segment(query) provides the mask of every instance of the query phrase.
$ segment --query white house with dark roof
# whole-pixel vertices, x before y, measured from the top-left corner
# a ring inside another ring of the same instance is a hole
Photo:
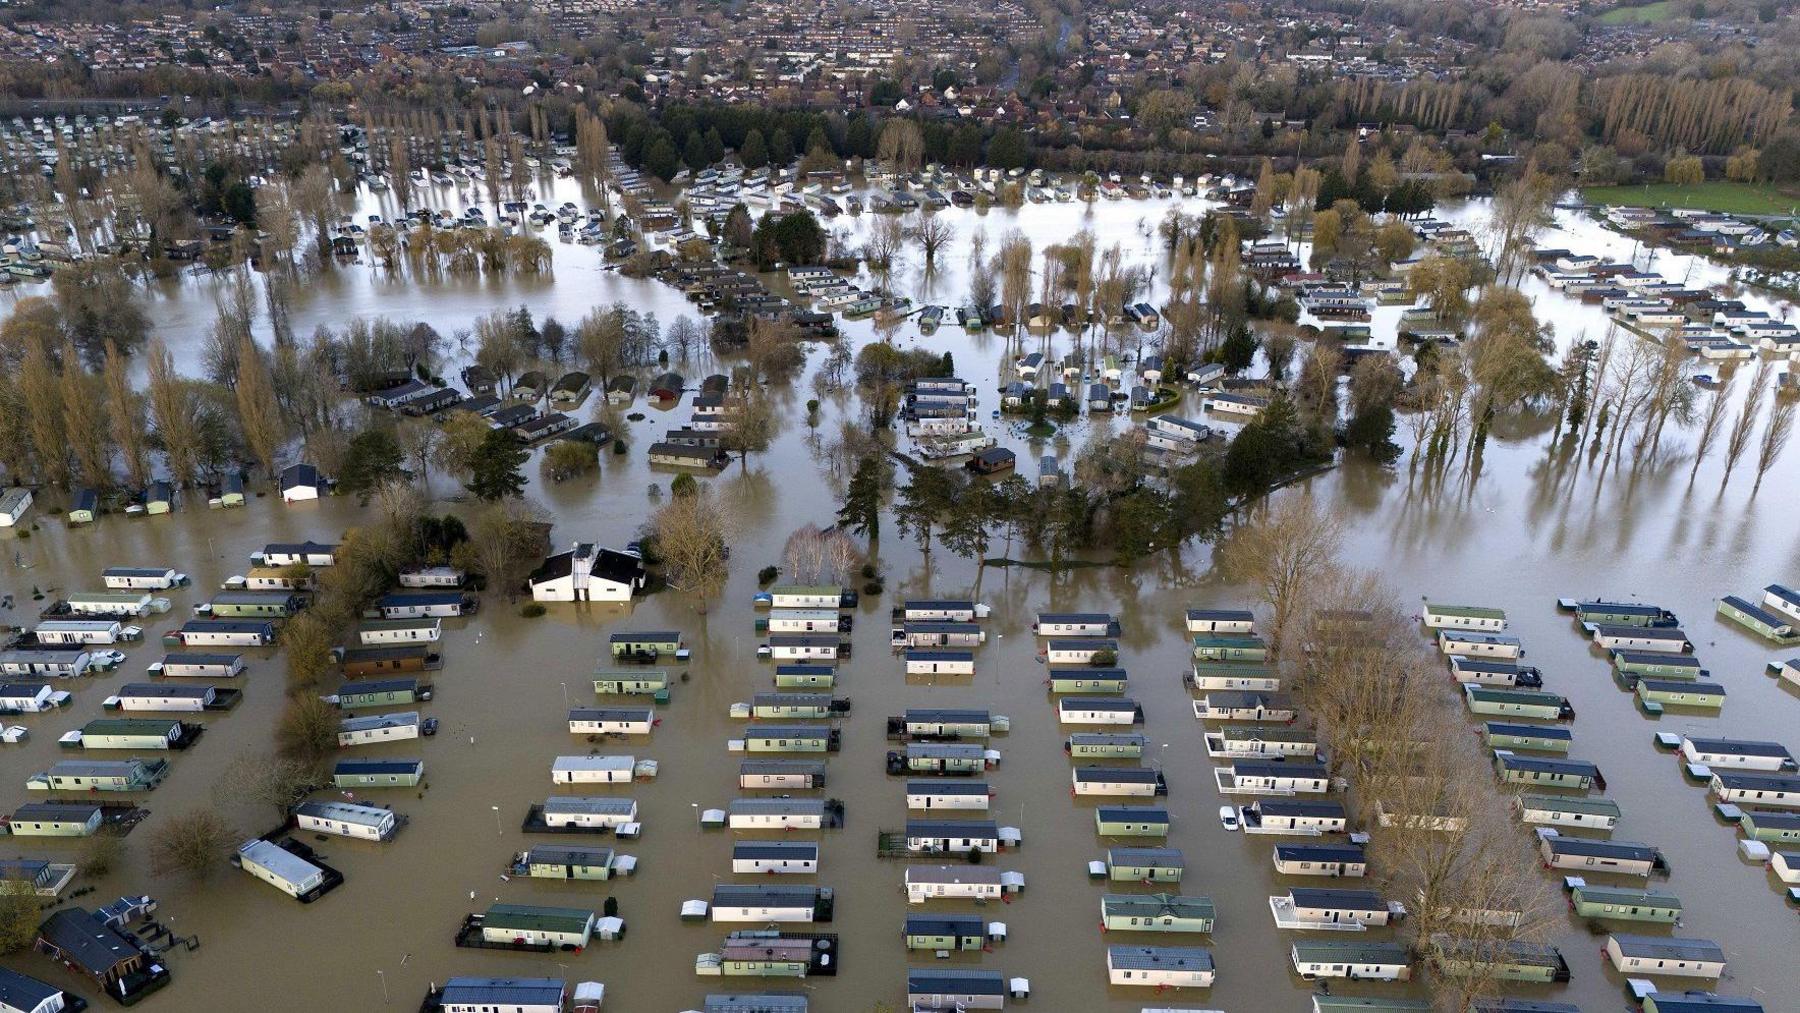
[[[571,550],[549,556],[527,579],[534,602],[629,601],[633,595],[643,589],[646,575],[643,560],[638,554],[598,546],[592,543],[576,543]]]

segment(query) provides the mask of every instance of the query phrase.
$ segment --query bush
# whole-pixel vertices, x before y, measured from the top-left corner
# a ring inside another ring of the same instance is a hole
[[[543,616],[547,613],[547,609],[543,604],[534,602],[524,604],[521,608],[520,613],[521,617],[529,619],[539,618]]]
[[[598,466],[598,446],[588,442],[564,440],[551,445],[545,452],[542,461],[542,466],[552,474],[577,475],[595,470]]]
[[[613,443],[613,453],[617,456],[624,456],[630,451],[627,443],[620,439],[616,439]]]
[[[775,566],[766,566],[758,574],[758,584],[765,586],[773,582],[779,575],[779,568]]]
[[[1095,653],[1092,659],[1092,665],[1096,667],[1111,667],[1117,664],[1117,656],[1115,652],[1108,650],[1103,650]]]
[[[865,563],[861,570],[861,575],[867,579],[875,579],[878,575],[878,571],[873,563]]]
[[[871,597],[878,596],[883,593],[884,589],[883,583],[879,581],[869,581],[863,586],[862,595]]]

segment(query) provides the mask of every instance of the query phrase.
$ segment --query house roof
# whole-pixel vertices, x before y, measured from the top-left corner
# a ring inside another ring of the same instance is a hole
[[[284,490],[292,488],[307,486],[318,486],[320,479],[318,469],[310,464],[301,463],[290,466],[282,471],[280,477],[280,487]]]
[[[440,1002],[447,1005],[491,1006],[497,1008],[504,1006],[561,1006],[566,990],[563,980],[548,978],[511,978],[453,977],[446,982],[439,997]]]
[[[39,937],[57,950],[63,959],[73,961],[86,973],[95,977],[104,977],[121,963],[140,958],[144,954],[134,942],[103,923],[91,912],[78,908],[65,908],[55,912],[40,925]]]

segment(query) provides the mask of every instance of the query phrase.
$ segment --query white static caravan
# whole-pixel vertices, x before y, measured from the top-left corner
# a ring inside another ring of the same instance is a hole
[[[1791,809],[1800,808],[1800,775],[1752,772],[1730,772],[1714,771],[1709,788],[1719,801],[1745,806]]]
[[[212,686],[189,684],[154,683],[131,683],[121,687],[109,701],[116,701],[118,709],[125,712],[169,713],[198,713],[204,711],[216,699],[216,692]]]
[[[1107,947],[1107,963],[1109,983],[1113,985],[1154,987],[1160,990],[1166,988],[1209,988],[1217,977],[1211,952],[1201,947],[1174,947],[1115,945]]]
[[[1116,658],[1118,653],[1118,642],[1108,639],[1061,638],[1052,640],[1046,645],[1045,658],[1050,665],[1090,665],[1095,663],[1095,658],[1107,653]]]
[[[259,565],[276,567],[296,565],[303,565],[315,568],[335,565],[335,556],[338,545],[307,541],[297,543],[269,543],[261,550],[251,555],[251,560]]]
[[[835,662],[843,652],[844,643],[835,635],[781,634],[772,634],[768,639],[769,658],[780,661],[819,660]]]
[[[119,621],[107,619],[89,620],[50,620],[39,623],[32,631],[35,638],[40,644],[59,647],[113,644],[127,638],[126,628]],[[135,627],[131,627],[133,637],[142,634]]]
[[[242,674],[245,668],[242,655],[227,653],[189,653],[167,654],[162,661],[150,666],[150,674],[173,678],[178,677],[234,678]]]
[[[815,842],[787,841],[745,841],[734,844],[732,852],[732,871],[736,874],[787,874],[810,875],[817,873],[819,865],[819,845]]]
[[[565,755],[556,758],[551,767],[551,780],[558,784],[589,783],[615,784],[633,782],[636,763],[635,757],[627,755]]]
[[[238,849],[236,856],[237,864],[248,873],[297,899],[319,890],[325,883],[326,875],[323,869],[267,840],[258,838],[244,843]]]
[[[1780,584],[1772,584],[1765,587],[1762,602],[1765,608],[1787,617],[1793,622],[1800,623],[1800,591]]]
[[[175,633],[183,646],[263,647],[272,644],[275,638],[275,627],[272,622],[263,620],[208,619],[191,619]]]
[[[1437,636],[1437,644],[1441,652],[1447,655],[1456,655],[1507,660],[1516,660],[1522,655],[1523,649],[1519,638],[1510,635],[1472,632],[1457,630],[1440,630]]]
[[[58,706],[58,699],[68,699],[68,694],[53,691],[48,683],[28,682],[0,682],[0,709],[12,713],[36,713],[46,711]]]
[[[833,808],[824,799],[810,798],[740,798],[732,801],[727,808],[728,826],[737,830],[772,830],[785,831],[797,829],[816,830],[832,825],[836,818]]]
[[[905,621],[939,621],[972,622],[987,618],[989,614],[988,606],[964,600],[909,600],[902,607],[899,618]]]
[[[844,620],[842,613],[834,609],[815,609],[779,608],[770,610],[767,619],[767,629],[771,634],[794,633],[838,633]]]
[[[466,574],[459,568],[446,566],[413,567],[402,571],[398,575],[398,584],[403,587],[417,589],[440,588],[460,588],[466,580]]]
[[[904,654],[905,675],[938,675],[971,676],[975,674],[975,657],[972,651],[928,649],[907,649]]]
[[[1641,974],[1657,976],[1717,978],[1722,976],[1727,963],[1723,950],[1715,943],[1707,939],[1621,934],[1612,934],[1603,949],[1611,964],[1622,974]]]
[[[104,586],[110,590],[162,590],[177,587],[187,580],[186,575],[170,568],[158,567],[109,567],[102,572]]]
[[[0,652],[0,675],[13,676],[45,676],[57,678],[73,678],[86,674],[93,665],[93,655],[84,651],[11,650]]]
[[[32,492],[21,487],[14,487],[0,491],[0,528],[10,528],[16,526],[26,515],[33,501]]]
[[[905,869],[904,882],[908,903],[919,904],[938,899],[987,901],[1000,899],[1006,893],[1017,892],[1023,888],[1024,874],[1004,871],[990,866],[964,865],[910,865]]]
[[[1248,634],[1254,631],[1254,616],[1249,610],[1215,610],[1191,608],[1186,610],[1185,619],[1187,632],[1194,633]]]
[[[826,767],[822,761],[802,760],[746,760],[740,764],[738,784],[743,789],[799,790],[823,788],[826,782]]]
[[[912,810],[963,810],[986,811],[990,807],[992,791],[986,782],[934,778],[909,780],[906,785],[907,807]]]
[[[570,796],[549,796],[541,808],[544,824],[551,828],[595,828],[616,830],[637,820],[638,807],[632,799]]]
[[[834,612],[846,606],[848,596],[842,587],[777,585],[769,590],[769,606],[774,609],[828,610]]]
[[[1218,790],[1224,794],[1260,794],[1275,795],[1322,794],[1331,791],[1332,785],[1329,771],[1321,764],[1292,761],[1259,762],[1239,760],[1229,765],[1213,768]]]
[[[1263,665],[1232,662],[1193,662],[1191,677],[1193,688],[1199,692],[1228,691],[1274,692],[1280,689],[1281,678],[1274,670]]]
[[[312,801],[300,805],[295,811],[295,824],[298,829],[369,841],[386,841],[392,837],[398,826],[398,817],[390,810],[374,806],[337,801]]]
[[[366,646],[436,642],[441,639],[442,623],[440,618],[432,617],[410,619],[380,620],[365,621],[358,630],[359,644]]]
[[[656,721],[654,707],[608,707],[604,708],[574,708],[569,711],[568,722],[570,734],[582,735],[619,734],[628,735],[650,735],[654,729]]]
[[[1713,738],[1697,738],[1688,736],[1683,738],[1680,750],[1686,762],[1702,764],[1708,767],[1771,772],[1795,769],[1795,760],[1786,746],[1776,742],[1747,741]]]
[[[1692,645],[1682,629],[1671,627],[1643,627],[1594,624],[1590,626],[1594,643],[1606,650],[1624,650],[1679,654],[1687,651]]]
[[[1423,610],[1422,619],[1425,626],[1434,629],[1449,629],[1476,632],[1498,632],[1508,627],[1504,610],[1492,608],[1427,602]]]
[[[781,923],[804,923],[830,920],[833,903],[831,891],[827,888],[803,886],[774,886],[719,884],[714,887],[710,907],[710,919],[716,923],[772,922]]]
[[[1063,725],[1120,726],[1130,726],[1139,723],[1144,719],[1142,709],[1134,700],[1122,697],[1083,697],[1065,696],[1057,700],[1058,722]]]
[[[1166,782],[1161,771],[1142,767],[1106,766],[1080,766],[1071,771],[1072,793],[1077,796],[1096,797],[1135,797],[1152,798],[1167,792]]]
[[[1039,613],[1033,628],[1035,635],[1046,638],[1080,637],[1085,638],[1104,638],[1119,634],[1119,622],[1109,613]]]
[[[169,610],[170,604],[167,598],[156,598],[146,593],[126,591],[70,593],[66,599],[70,614],[77,616],[122,617],[143,617]]]
[[[414,739],[419,738],[421,721],[417,710],[393,713],[361,716],[344,719],[340,722],[336,740],[340,748]]]

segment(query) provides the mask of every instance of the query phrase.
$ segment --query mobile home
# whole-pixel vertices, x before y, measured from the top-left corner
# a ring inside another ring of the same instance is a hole
[[[1153,987],[1159,990],[1166,988],[1208,988],[1215,982],[1216,972],[1210,951],[1197,947],[1164,947],[1115,945],[1106,947],[1109,984]]]
[[[1124,697],[1087,697],[1065,696],[1057,698],[1057,715],[1059,723],[1064,725],[1115,726],[1129,726],[1143,723],[1143,710],[1134,700]]]
[[[513,864],[513,874],[540,879],[600,881],[611,879],[622,858],[630,856],[617,856],[611,848],[558,845],[538,845],[516,855]]]
[[[1294,968],[1304,979],[1343,978],[1364,981],[1405,981],[1410,979],[1411,967],[1407,948],[1400,943],[1389,941],[1340,941],[1301,939],[1291,943],[1290,954]]]
[[[242,655],[230,653],[186,653],[168,653],[158,665],[151,666],[151,674],[169,677],[235,678],[244,672],[245,667]]]
[[[738,785],[743,789],[800,790],[823,788],[826,784],[826,766],[823,761],[803,760],[748,760],[740,764]]]
[[[116,620],[102,619],[98,620],[55,620],[42,622],[32,629],[32,635],[38,643],[46,646],[59,647],[114,644],[126,638],[126,628]]]
[[[989,808],[992,792],[986,782],[943,779],[916,779],[907,781],[906,791],[908,809],[929,811],[948,810],[967,810],[984,811]]]
[[[812,660],[817,661],[835,661],[848,653],[846,645],[835,635],[785,634],[771,634],[766,642],[770,658],[780,661]]]
[[[1052,665],[1087,665],[1108,663],[1095,659],[1106,658],[1117,659],[1118,646],[1115,640],[1066,637],[1050,640],[1045,649],[1045,660]]]
[[[365,621],[358,630],[359,643],[366,646],[395,644],[434,643],[440,640],[442,633],[441,619],[433,617],[407,619]]]
[[[338,746],[343,748],[419,738],[421,727],[420,715],[417,710],[347,718],[340,721],[337,736]]]
[[[1113,766],[1078,766],[1071,771],[1072,793],[1077,796],[1104,797],[1154,797],[1168,794],[1168,787],[1162,771],[1153,768]]]
[[[166,777],[170,766],[167,760],[148,761],[134,758],[123,760],[64,760],[52,765],[49,770],[26,779],[26,787],[32,790],[86,792],[99,791],[120,791],[131,792],[152,790]]]
[[[1218,610],[1191,608],[1185,611],[1186,628],[1189,633],[1221,633],[1238,634],[1252,632],[1254,624],[1253,614],[1247,610]]]
[[[1687,762],[1701,764],[1708,767],[1767,772],[1794,771],[1796,766],[1793,756],[1783,744],[1775,742],[1738,740],[1684,736],[1680,750]]]
[[[1004,894],[1022,889],[1023,878],[1020,874],[1004,872],[991,866],[963,865],[908,865],[904,873],[904,887],[909,904],[918,904],[937,899],[986,901],[1001,899]]]
[[[62,650],[10,650],[0,652],[0,675],[13,676],[42,676],[56,678],[75,678],[86,674],[94,667],[93,657],[89,652]]]
[[[100,806],[83,803],[46,802],[42,803],[27,803],[18,807],[4,822],[6,829],[14,836],[60,837],[85,837],[98,833],[103,821],[103,811]]]
[[[1672,924],[1678,920],[1683,910],[1682,902],[1675,896],[1655,891],[1603,886],[1580,883],[1570,889],[1572,908],[1579,917],[1598,920],[1641,921]]]
[[[1102,805],[1095,809],[1095,820],[1097,835],[1104,837],[1166,837],[1172,824],[1168,810],[1157,806],[1133,805]]]
[[[294,812],[295,825],[301,830],[371,841],[385,841],[391,838],[399,826],[395,812],[384,808],[341,801],[313,801],[301,804]]]
[[[1207,897],[1158,893],[1154,894],[1105,894],[1101,899],[1102,926],[1109,931],[1140,931],[1182,933],[1212,933],[1216,922],[1214,903]]]
[[[164,683],[132,683],[124,685],[109,699],[117,701],[117,709],[126,712],[177,713],[187,712],[198,713],[212,707],[218,698],[216,688],[206,685]]]
[[[973,652],[961,650],[923,649],[914,648],[904,651],[904,670],[906,675],[934,675],[973,676],[975,671],[975,660]]]
[[[817,842],[803,841],[739,841],[732,846],[732,872],[738,874],[790,874],[809,875],[817,873],[819,865],[819,846]]]
[[[1688,651],[1692,645],[1685,633],[1679,627],[1646,627],[1594,624],[1590,627],[1594,643],[1606,650],[1623,650],[1678,654]]]
[[[557,784],[628,784],[634,782],[637,765],[636,757],[626,755],[566,755],[555,758],[551,767],[551,781]]]
[[[264,620],[195,618],[186,621],[172,636],[181,646],[194,647],[263,647],[273,644],[275,637],[274,623]]]
[[[902,936],[905,947],[910,950],[958,951],[981,951],[987,943],[987,924],[981,917],[963,914],[934,914],[930,915],[907,915],[903,925]]]
[[[90,721],[80,729],[79,742],[83,749],[169,750],[185,748],[190,738],[190,727],[176,720],[148,718],[111,718]]]
[[[371,610],[380,619],[444,618],[468,615],[475,611],[477,599],[458,591],[405,591],[390,593],[379,598]]]
[[[1476,632],[1441,628],[1436,636],[1439,650],[1446,655],[1459,655],[1507,660],[1517,660],[1524,652],[1519,638],[1505,634]]]
[[[907,1001],[913,1010],[995,1010],[1004,1008],[1006,996],[1006,981],[999,972],[968,968],[933,967],[929,968],[908,968],[906,981]]]
[[[726,923],[791,923],[828,922],[832,920],[834,903],[833,893],[829,888],[805,886],[772,886],[720,884],[714,886],[710,906],[710,917],[713,922]]]
[[[1514,797],[1513,804],[1524,824],[1610,831],[1615,828],[1621,812],[1617,803],[1609,799],[1529,794],[1521,794]]]
[[[735,830],[816,830],[841,826],[843,810],[842,803],[818,798],[740,798],[732,801],[728,807],[728,825]]]
[[[589,708],[572,708],[568,713],[568,726],[570,734],[583,735],[650,735],[657,722],[654,707],[594,707]]]
[[[1610,962],[1621,974],[1682,977],[1720,978],[1727,964],[1723,950],[1711,940],[1668,936],[1612,934],[1603,949]]]
[[[1501,609],[1427,602],[1423,610],[1423,623],[1427,628],[1480,632],[1499,632],[1507,627],[1506,613]]]
[[[541,817],[544,828],[551,830],[616,830],[637,821],[638,806],[633,799],[572,796],[549,796],[542,805],[533,807]]]
[[[1273,862],[1276,871],[1284,875],[1328,877],[1360,878],[1366,875],[1368,864],[1363,847],[1353,844],[1316,844],[1295,843],[1274,845]]]
[[[1141,733],[1093,732],[1074,732],[1065,741],[1065,751],[1073,758],[1141,758],[1148,740]]]
[[[1085,638],[1104,638],[1118,636],[1121,626],[1113,615],[1104,613],[1039,613],[1033,627],[1035,635],[1046,638],[1080,637]]]
[[[1185,874],[1185,861],[1181,851],[1173,848],[1148,848],[1114,847],[1107,850],[1105,860],[1108,879],[1117,882],[1156,882],[1179,883]]]
[[[344,788],[418,787],[424,776],[424,762],[417,759],[348,759],[339,761],[333,766],[332,786]]]
[[[1710,790],[1719,801],[1736,804],[1786,809],[1800,808],[1800,775],[1766,773],[1714,771],[1710,784]]]
[[[241,844],[235,855],[235,863],[246,872],[296,899],[306,902],[316,899],[334,884],[324,868],[267,840],[256,838]]]
[[[841,740],[838,729],[822,725],[752,724],[745,729],[741,737],[746,751],[761,753],[821,753],[834,752],[839,748]]]
[[[1645,877],[1668,869],[1659,850],[1646,844],[1580,838],[1551,834],[1540,838],[1539,849],[1545,865],[1551,868]]]
[[[904,831],[905,850],[915,853],[940,854],[997,853],[1001,847],[1001,836],[997,824],[990,820],[907,819]]]
[[[102,571],[103,585],[110,590],[166,590],[182,585],[187,581],[186,575],[167,567],[109,567]]]

